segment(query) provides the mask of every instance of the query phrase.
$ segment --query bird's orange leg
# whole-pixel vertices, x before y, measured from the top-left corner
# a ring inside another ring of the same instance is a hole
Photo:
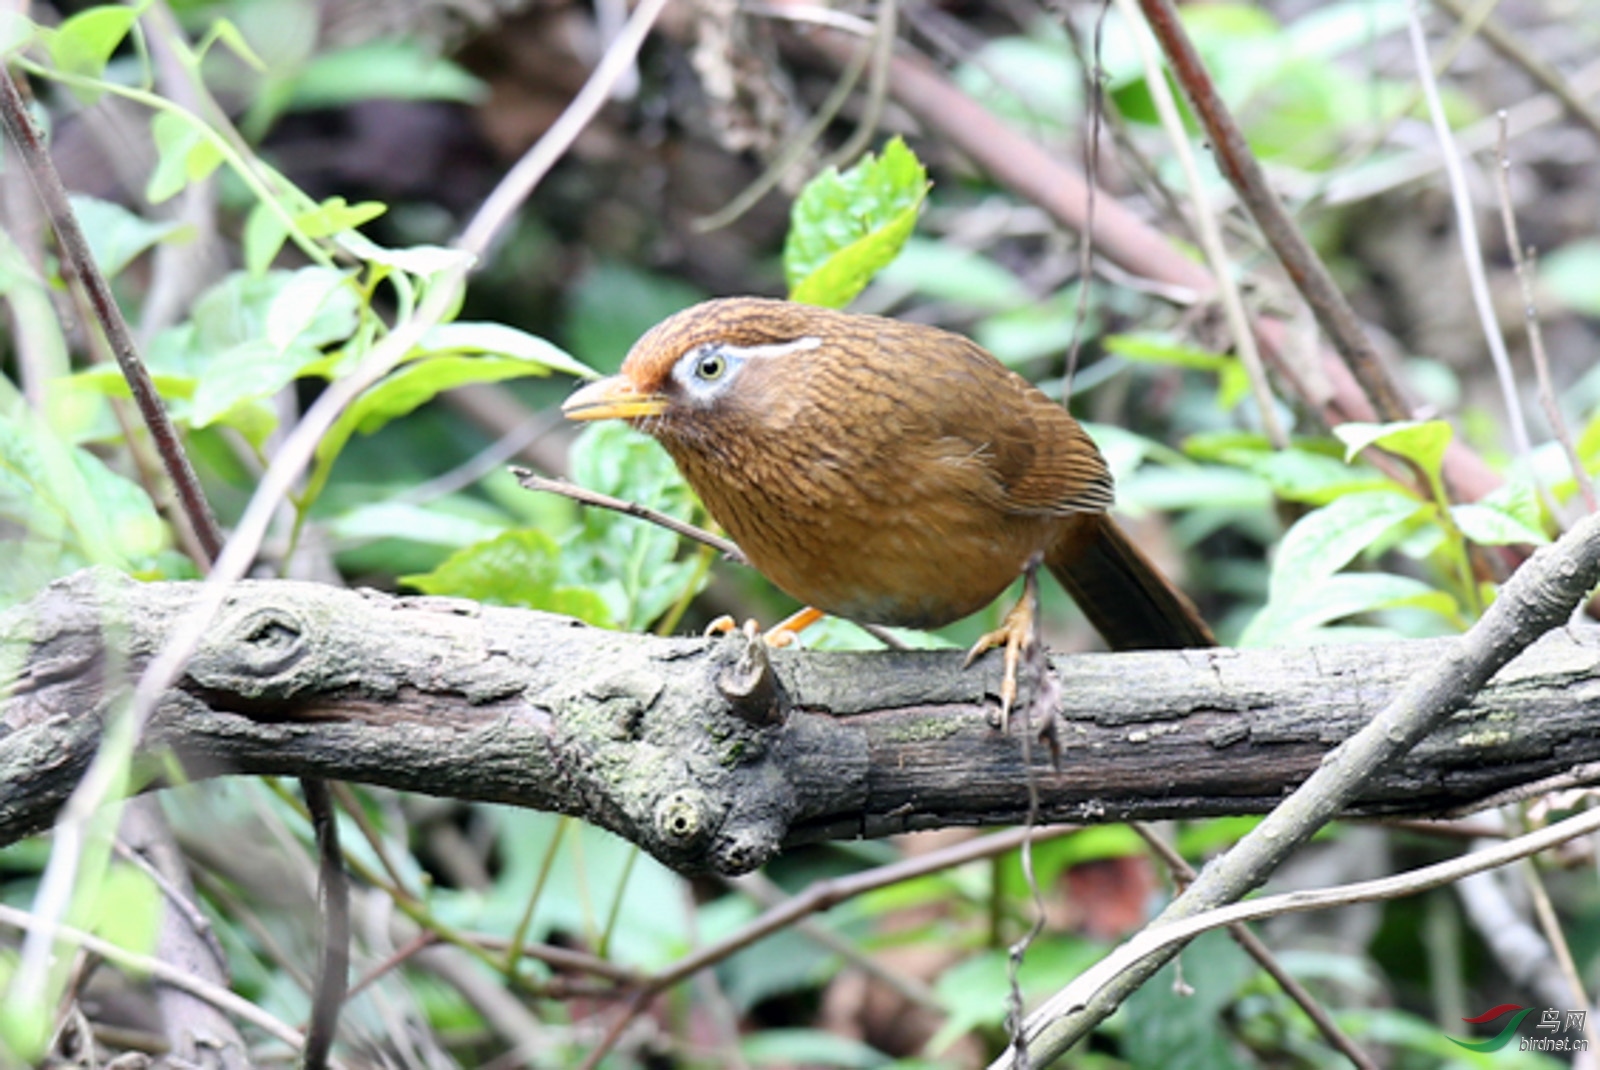
[[[826,616],[821,610],[807,606],[789,616],[764,634],[763,638],[769,647],[779,648],[789,646],[796,640],[798,633]],[[724,615],[710,622],[705,631],[706,636],[725,634],[736,630],[738,625],[732,616]],[[742,629],[752,638],[761,632],[755,620],[748,620]]]
[[[1008,612],[999,627],[981,637],[969,651],[963,667],[969,666],[982,654],[995,647],[1004,646],[1004,671],[1000,689],[1001,707],[1001,732],[1008,730],[1009,717],[1018,693],[1017,676],[1022,654],[1027,644],[1034,641],[1038,606],[1037,568],[1039,562],[1037,557],[1026,566],[1024,588],[1021,598]]]

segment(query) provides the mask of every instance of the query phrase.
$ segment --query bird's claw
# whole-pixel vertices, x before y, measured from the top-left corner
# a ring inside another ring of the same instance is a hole
[[[1002,733],[1008,730],[1010,713],[1014,707],[1018,692],[1018,675],[1023,653],[1037,640],[1036,628],[1038,599],[1037,578],[1038,556],[1036,555],[1024,568],[1025,581],[1022,596],[1007,613],[1000,626],[981,637],[968,652],[963,668],[968,667],[982,654],[995,647],[1004,647],[1004,667],[1000,690],[1000,726]]]
[[[742,632],[746,639],[753,642],[759,637],[769,648],[778,649],[793,645],[797,640],[798,629],[790,626],[790,621],[785,621],[766,632],[762,632],[757,621],[753,619],[747,619],[741,627],[731,615],[722,615],[710,622],[703,633],[708,638]]]

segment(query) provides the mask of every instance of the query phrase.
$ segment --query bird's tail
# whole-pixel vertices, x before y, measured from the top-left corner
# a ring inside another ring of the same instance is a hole
[[[1189,599],[1167,579],[1109,516],[1102,514],[1085,514],[1076,518],[1046,554],[1045,564],[1113,650],[1172,649],[1216,646],[1216,639]]]

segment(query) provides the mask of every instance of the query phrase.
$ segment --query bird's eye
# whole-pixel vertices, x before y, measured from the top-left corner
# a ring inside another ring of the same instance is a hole
[[[694,365],[694,375],[700,380],[710,382],[720,379],[726,372],[728,368],[728,360],[722,353],[713,350],[704,353],[699,356]]]

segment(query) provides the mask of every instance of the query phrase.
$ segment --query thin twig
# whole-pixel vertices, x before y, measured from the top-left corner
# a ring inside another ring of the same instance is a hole
[[[255,557],[274,514],[314,456],[315,450],[337,418],[366,390],[384,376],[418,344],[429,329],[446,319],[458,306],[470,265],[481,257],[534,185],[566,150],[603,103],[615,81],[625,73],[666,0],[643,0],[628,24],[567,110],[495,189],[456,245],[464,254],[462,260],[440,272],[413,314],[378,342],[347,375],[330,384],[285,439],[185,614],[176,622],[160,651],[149,660],[126,705],[127,733],[137,740],[153,711],[191,658],[223,605],[231,586],[241,579]],[[102,750],[64,808],[56,826],[57,840],[35,898],[40,924],[31,931],[12,984],[46,976],[50,951],[48,935],[65,910],[77,870],[89,819],[121,780],[109,764],[114,756]],[[8,76],[0,90],[0,102],[10,126],[12,103],[21,103]],[[19,117],[23,130],[38,144],[37,133],[24,110]]]
[[[637,503],[617,498],[563,481],[540,476],[525,468],[513,466],[509,469],[524,488],[537,492],[555,493],[585,505],[614,511],[654,524],[720,552],[728,561],[749,566],[750,562],[739,547],[731,541],[697,526]],[[858,621],[851,621],[889,649],[904,650],[909,646],[892,632],[882,626]]]
[[[1366,393],[1379,417],[1386,422],[1404,420],[1410,414],[1403,396],[1332,277],[1286,211],[1217,90],[1170,0],[1139,0],[1147,22],[1161,44],[1173,74],[1184,89],[1212,147],[1216,161],[1336,349]]]
[[[30,913],[8,905],[0,904],[0,923],[31,933],[39,932],[50,942],[65,941],[98,955],[124,969],[150,977],[195,996],[244,1021],[249,1022],[298,1051],[304,1039],[296,1030],[259,1008],[254,1003],[154,957],[128,951],[115,944],[73,927],[49,922]]]
[[[1229,924],[1405,897],[1441,887],[1471,875],[1511,863],[1600,830],[1600,810],[1593,810],[1488,849],[1393,876],[1328,889],[1300,891],[1256,898],[1149,926],[1075,979],[1067,993],[1059,993],[1040,1010],[1051,1009],[1062,996],[1081,1007],[1121,975],[1156,958],[1165,963],[1182,946],[1203,933]],[[992,1070],[1014,1066],[1003,1058],[990,1066]],[[1053,1052],[1033,1052],[1035,1058],[1049,1058]]]
[[[317,895],[320,951],[302,1062],[306,1070],[325,1070],[336,1035],[338,1019],[348,991],[349,957],[349,893],[348,876],[343,866],[336,815],[328,782],[319,778],[301,777],[300,781],[314,832],[318,858]]]
[[[695,233],[707,233],[729,225],[738,220],[773,189],[790,169],[799,164],[844,107],[865,69],[871,53],[871,48],[863,48],[841,73],[837,81],[815,112],[779,151],[777,155],[761,174],[719,209],[691,221]]]
[[[1135,0],[1116,0],[1117,6],[1129,24],[1145,70],[1146,82],[1163,128],[1182,169],[1189,189],[1196,233],[1217,285],[1217,292],[1238,357],[1247,374],[1268,442],[1278,451],[1290,445],[1277,413],[1277,408],[1256,341],[1223,241],[1221,231],[1205,192],[1204,183],[1172,92],[1161,70],[1159,58],[1148,36],[1141,30]]]
[[[1502,109],[1498,114],[1501,127],[1501,137],[1496,149],[1497,165],[1495,173],[1503,226],[1510,255],[1522,294],[1530,357],[1534,367],[1540,403],[1554,436],[1561,446],[1589,512],[1600,510],[1593,481],[1584,465],[1556,397],[1543,340],[1541,322],[1535,298],[1531,260],[1533,251],[1522,246],[1509,183],[1510,162],[1507,145],[1506,112]],[[1562,524],[1559,512],[1551,510],[1556,522]]]
[[[848,876],[815,882],[803,892],[764,912],[736,932],[683,958],[640,988],[582,1064],[583,1070],[593,1070],[617,1042],[627,1027],[657,996],[684,979],[781,930],[800,919],[880,888],[1005,853],[1030,839],[1037,844],[1079,831],[1075,825],[1050,828],[1019,828],[959,844]]]
[[[1485,14],[1478,28],[1479,34],[1487,44],[1507,60],[1523,69],[1531,78],[1559,101],[1570,117],[1589,130],[1596,138],[1600,140],[1600,115],[1558,70],[1544,61],[1523,43],[1506,27],[1491,15]],[[1443,9],[1458,20],[1465,20],[1470,14],[1461,0],[1431,0],[1434,5]]]
[[[1562,624],[1600,578],[1600,514],[1590,514],[1554,544],[1538,549],[1502,588],[1500,595],[1471,629],[1451,645],[1447,654],[1415,675],[1364,728],[1331,753],[1306,781],[1225,855],[1212,863],[1184,893],[1173,900],[1154,923],[1128,943],[1145,949],[1153,940],[1158,952],[1143,950],[1126,958],[1120,950],[1110,957],[1117,965],[1102,973],[1096,968],[1046,1001],[1029,1019],[1029,1056],[1039,1059],[1055,1058],[1089,1031],[1177,952],[1180,945],[1155,938],[1220,904],[1237,900],[1261,884],[1294,850],[1343,809],[1375,774],[1408,752],[1443,720],[1472,699],[1496,672],[1547,631]],[[1229,914],[1217,918],[1216,925],[1246,918]],[[1011,1069],[1018,1064],[1006,1057],[994,1065]]]
[[[525,468],[513,466],[509,469],[521,486],[531,491],[554,493],[586,505],[614,511],[649,522],[718,551],[730,560],[748,565],[748,560],[738,546],[730,540],[689,523],[645,506],[581,487],[566,481],[542,477]]]
[[[887,94],[892,58],[896,42],[898,17],[898,0],[879,0],[878,11],[871,51],[871,66],[865,105],[860,122],[845,143],[826,161],[824,166],[843,166],[854,160],[870,144],[879,124]]]
[[[1473,303],[1495,371],[1509,420],[1513,450],[1532,476],[1530,442],[1515,378],[1489,290],[1483,259],[1483,252],[1465,172],[1429,60],[1427,39],[1422,23],[1418,0],[1408,0],[1408,34],[1433,128],[1439,144],[1457,223],[1457,230]]]
[[[1244,922],[1234,922],[1227,926],[1229,934],[1274,980],[1280,987],[1304,1012],[1328,1042],[1362,1070],[1377,1070],[1377,1064],[1338,1025],[1320,1002],[1283,967],[1271,950]],[[1193,882],[1198,874],[1189,863],[1145,822],[1130,822],[1130,827],[1150,846],[1172,873],[1176,884],[1181,888]]]
[[[1586,1007],[1591,1005],[1573,955],[1570,942],[1562,928],[1541,875],[1531,858],[1525,858],[1519,867],[1531,900],[1535,917],[1557,963],[1562,977],[1578,1005]],[[1600,1028],[1586,1014],[1583,1031],[1593,1048],[1600,1048]]]
[[[139,355],[128,326],[104,276],[95,263],[86,238],[72,210],[66,190],[40,133],[9,71],[0,72],[0,120],[17,149],[55,231],[64,271],[81,283],[155,445],[179,499],[205,553],[202,568],[215,561],[222,547],[223,535],[175,428]]]

